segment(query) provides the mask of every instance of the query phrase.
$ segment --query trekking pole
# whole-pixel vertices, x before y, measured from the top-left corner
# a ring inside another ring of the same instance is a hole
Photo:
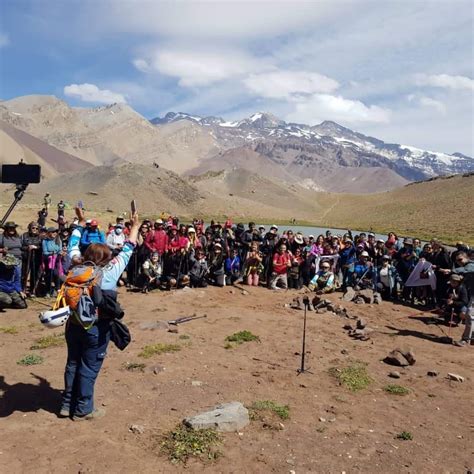
[[[309,299],[306,295],[303,299],[304,307],[304,318],[303,333],[302,344],[301,365],[300,367],[297,371],[298,375],[304,373],[311,373],[308,368],[307,370],[305,367],[305,363],[306,341],[306,328],[307,314],[307,310],[309,303]]]
[[[452,339],[451,337],[451,333],[454,317],[454,308],[452,308],[451,311],[450,321],[448,329],[448,338]]]
[[[28,277],[30,273],[31,262],[32,258],[31,259],[32,250],[28,249],[28,253],[26,265],[26,270],[25,268],[22,280],[22,287],[25,292],[27,287],[28,281]]]

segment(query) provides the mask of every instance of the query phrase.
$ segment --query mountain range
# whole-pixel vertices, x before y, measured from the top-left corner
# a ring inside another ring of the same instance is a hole
[[[351,130],[329,120],[315,126],[285,122],[268,113],[258,112],[243,120],[230,122],[218,117],[202,117],[185,113],[170,112],[163,117],[148,120],[124,103],[92,108],[72,107],[56,97],[32,95],[0,102],[0,161],[16,161],[23,150],[24,157],[38,163],[44,162],[45,177],[53,177],[67,171],[77,171],[93,166],[116,166],[128,163],[159,166],[184,176],[196,176],[209,172],[244,170],[278,182],[314,190],[338,192],[367,193],[386,191],[412,182],[443,175],[474,172],[474,159],[460,153],[450,154],[421,150],[411,146],[387,143]]]

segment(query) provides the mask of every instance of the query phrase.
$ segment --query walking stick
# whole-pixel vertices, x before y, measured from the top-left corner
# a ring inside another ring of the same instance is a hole
[[[304,307],[304,318],[303,333],[302,344],[301,365],[300,367],[297,371],[298,375],[305,373],[311,373],[308,368],[307,370],[305,367],[305,363],[306,341],[306,330],[307,312],[307,308],[309,305],[309,299],[306,295],[303,299]]]
[[[451,335],[451,332],[453,323],[454,315],[454,307],[451,311],[451,315],[450,320],[448,331],[448,339],[449,337],[452,341]]]
[[[30,269],[31,263],[32,257],[31,259],[32,250],[30,249],[28,249],[28,254],[27,259],[26,268],[24,272],[22,284],[22,288],[26,291],[28,281],[28,277],[30,273]]]

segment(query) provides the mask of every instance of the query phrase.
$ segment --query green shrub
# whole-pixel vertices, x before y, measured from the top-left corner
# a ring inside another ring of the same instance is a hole
[[[400,396],[406,395],[410,392],[408,388],[395,384],[391,384],[384,387],[384,390],[388,393],[395,395],[402,395]]]
[[[167,353],[176,352],[181,350],[181,346],[177,344],[170,344],[159,343],[151,345],[146,345],[138,355],[139,357],[146,358],[150,358],[155,355],[160,354]]]
[[[352,391],[354,392],[365,389],[373,382],[372,378],[368,375],[366,366],[367,365],[359,362],[356,362],[347,367],[342,369],[334,368],[329,369],[329,373],[333,376],[338,379],[341,384],[344,385]]]
[[[284,420],[288,419],[290,415],[289,412],[289,405],[281,405],[273,401],[269,400],[264,400],[262,401],[256,401],[249,407],[250,413],[251,418],[255,419],[258,412],[269,411],[277,415],[280,419]]]
[[[32,365],[36,365],[40,364],[44,361],[43,357],[40,356],[35,354],[30,354],[25,356],[16,363],[19,365],[23,365],[27,366]]]
[[[65,344],[65,339],[64,332],[60,334],[53,334],[41,337],[34,342],[36,343],[29,348],[32,350],[36,350],[45,349],[51,347],[56,347],[61,346]]]

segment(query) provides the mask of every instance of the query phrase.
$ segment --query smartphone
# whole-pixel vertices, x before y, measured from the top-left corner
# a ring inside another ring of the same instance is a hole
[[[85,208],[83,206],[83,202],[81,199],[79,202],[78,200],[77,207],[81,209]]]
[[[131,202],[131,210],[132,214],[135,214],[136,212],[136,201],[134,198]]]

